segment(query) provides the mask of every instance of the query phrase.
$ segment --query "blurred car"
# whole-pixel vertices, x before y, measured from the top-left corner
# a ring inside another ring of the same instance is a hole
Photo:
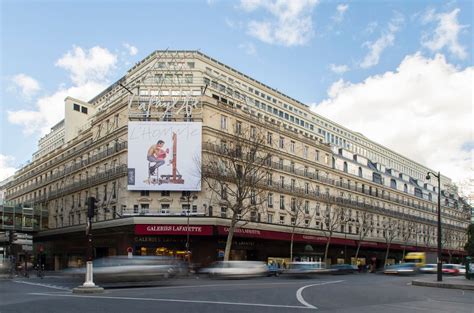
[[[457,264],[443,264],[442,267],[442,272],[443,274],[454,275],[459,275],[460,273],[460,271]]]
[[[289,262],[289,267],[283,272],[286,274],[299,276],[300,275],[310,275],[317,274],[330,273],[331,271],[332,270],[326,268],[326,264],[322,262],[291,262],[290,264]]]
[[[276,277],[282,274],[283,273],[283,269],[277,264],[276,263],[272,263],[267,265],[268,271],[268,276],[276,276]]]
[[[422,273],[430,274],[437,273],[437,264],[426,264],[418,269]]]
[[[331,273],[336,275],[337,274],[351,274],[357,271],[358,271],[357,267],[352,266],[354,265],[346,264],[336,264],[331,266]]]
[[[403,264],[398,264],[389,266],[384,270],[384,274],[409,275],[412,275],[417,273],[418,271],[418,267],[417,269],[416,263],[401,263]]]
[[[94,281],[99,283],[132,282],[139,282],[152,281],[169,278],[180,274],[183,270],[184,266],[183,262],[169,257],[139,256],[134,256],[130,258],[126,256],[114,256],[97,259],[93,261],[93,273]],[[71,275],[76,277],[85,276],[86,268],[78,268],[68,269],[63,272],[64,275]]]
[[[204,268],[199,271],[200,274],[208,275],[210,277],[219,277],[238,278],[257,277],[264,276],[268,275],[268,270],[267,266],[264,262],[256,261],[217,261],[212,264],[208,267]]]
[[[0,261],[0,274],[9,274],[11,271],[11,263],[10,261],[5,259]]]
[[[465,275],[466,273],[466,266],[462,265],[456,265],[459,271],[459,274]]]

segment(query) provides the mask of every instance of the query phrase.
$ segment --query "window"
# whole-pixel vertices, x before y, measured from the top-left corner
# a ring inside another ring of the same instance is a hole
[[[268,208],[273,208],[273,193],[269,193],[268,195],[267,204]]]
[[[348,166],[347,162],[344,162],[343,169],[343,170],[346,174],[348,171]]]
[[[294,191],[295,190],[295,186],[296,182],[295,179],[291,179],[291,190]]]
[[[304,210],[305,214],[309,214],[309,201],[307,200],[305,200],[304,206]]]
[[[293,154],[295,151],[295,143],[296,142],[292,141],[290,143],[290,150]]]
[[[308,158],[308,146],[304,146],[303,151],[303,156],[304,158]]]
[[[280,137],[279,142],[279,148],[283,149],[284,147],[284,137]]]
[[[149,191],[147,190],[143,190],[141,191],[140,192],[140,196],[145,197],[149,197]]]
[[[305,183],[305,194],[309,194],[309,183]]]
[[[170,195],[170,191],[161,191],[161,196],[164,197],[169,197]]]
[[[273,223],[273,214],[268,214],[267,217],[267,222],[269,223]]]
[[[185,83],[193,83],[193,75],[191,74],[186,74],[185,77]]]
[[[283,167],[283,162],[284,162],[282,158],[280,158],[279,161],[279,169],[281,169],[282,171]]]
[[[251,200],[250,198],[251,205],[256,205],[256,203],[257,199],[255,190],[251,190]]]
[[[167,215],[168,214],[170,213],[170,204],[161,204],[161,209],[160,213],[163,214]]]
[[[280,216],[280,224],[285,224],[285,216]]]
[[[359,177],[363,177],[363,174],[362,169],[360,166],[358,170],[358,175]]]
[[[272,178],[273,180],[272,175],[272,173],[268,172],[267,175],[267,184],[268,186],[272,186]]]
[[[74,103],[73,106],[73,110],[78,111],[79,113],[80,109],[80,105]]]
[[[285,197],[284,195],[280,195],[280,209],[284,210],[285,208]]]
[[[88,108],[83,106],[81,108],[81,112],[85,114],[88,114]]]
[[[242,124],[239,120],[238,122],[237,120],[235,130],[236,134],[240,135],[242,132]]]
[[[226,218],[227,216],[227,207],[221,207],[221,217],[222,217]]]
[[[227,187],[225,184],[221,186],[221,199],[226,200],[227,200]]]
[[[293,210],[293,213],[296,209],[296,198],[292,197],[294,198],[291,198],[291,201],[290,206],[292,212]]]
[[[250,131],[250,137],[253,139],[257,138],[256,137],[256,128],[255,126],[251,126]]]
[[[272,142],[272,133],[268,132],[267,135],[267,144],[270,144],[271,146]]]
[[[223,115],[221,115],[221,129],[226,130],[227,130],[227,117]]]
[[[283,188],[284,188],[284,184],[285,184],[284,180],[285,180],[284,176],[280,176],[280,187]]]

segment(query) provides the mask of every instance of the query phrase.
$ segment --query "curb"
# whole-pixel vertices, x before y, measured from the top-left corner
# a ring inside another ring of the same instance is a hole
[[[440,288],[455,289],[470,290],[474,290],[474,285],[460,284],[456,284],[440,282],[430,282],[426,281],[412,280],[412,285],[418,286],[433,287]]]

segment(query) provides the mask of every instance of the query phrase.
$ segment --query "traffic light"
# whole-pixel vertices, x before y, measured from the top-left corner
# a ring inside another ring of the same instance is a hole
[[[89,197],[87,201],[87,217],[90,218],[94,217],[96,209],[97,209],[96,205],[96,201],[95,197]]]

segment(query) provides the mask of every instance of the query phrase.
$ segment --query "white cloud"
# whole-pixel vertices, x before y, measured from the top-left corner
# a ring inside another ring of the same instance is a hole
[[[319,0],[277,0],[273,1],[269,0],[242,0],[240,6],[244,11],[251,12],[261,9],[269,13],[270,17],[264,20],[251,20],[248,24],[248,34],[264,42],[271,44],[276,44],[286,46],[291,46],[304,45],[310,40],[314,33],[311,16],[312,12]]]
[[[256,48],[254,44],[249,42],[247,42],[239,45],[239,48],[243,50],[246,54],[251,55],[256,55],[257,53],[257,52]]]
[[[51,127],[64,118],[64,99],[69,96],[85,101],[89,100],[107,87],[107,84],[94,82],[88,82],[78,86],[73,86],[69,88],[61,88],[52,94],[38,99],[34,110],[28,110],[8,111],[8,121],[13,124],[20,125],[23,127],[23,134],[30,135],[37,133],[43,135],[49,132]]]
[[[124,43],[123,45],[127,50],[130,56],[134,56],[138,53],[138,49],[134,46],[129,44],[130,43]]]
[[[104,81],[110,73],[115,67],[117,62],[117,56],[110,52],[106,49],[98,46],[93,47],[87,51],[80,47],[74,46],[72,51],[68,51],[64,56],[57,61],[55,65],[69,71],[70,72],[70,76],[73,82],[78,85],[86,84],[88,82]]]
[[[349,6],[348,4],[339,4],[336,9],[337,12],[336,13],[332,18],[335,22],[340,23],[344,18],[345,12],[348,10]]]
[[[316,112],[365,135],[375,141],[435,170],[440,170],[442,174],[459,181],[472,176],[473,165],[472,124],[473,81],[474,67],[459,69],[448,63],[443,55],[437,55],[433,58],[427,58],[418,53],[406,57],[395,71],[369,77],[363,82],[354,84],[340,80],[332,85],[328,92],[329,97],[314,108]]]
[[[38,98],[36,102],[36,108],[29,110],[22,109],[15,111],[8,111],[8,121],[13,124],[20,125],[23,127],[23,133],[27,135],[37,134],[42,135],[48,133],[51,127],[64,118],[64,99],[68,96],[74,97],[84,101],[88,101],[100,92],[106,88],[109,82],[108,78],[116,67],[117,56],[108,51],[107,49],[96,46],[88,50],[79,47],[75,47],[56,62],[56,65],[67,70],[74,85],[67,87],[64,84],[57,90],[51,94]]]
[[[11,90],[15,90],[19,89],[20,94],[24,97],[24,98],[29,99],[33,96],[41,89],[39,84],[38,81],[31,77],[25,74],[22,73],[15,75],[12,79],[13,84],[14,82],[14,86],[12,86]]]
[[[395,37],[395,33],[399,30],[402,23],[403,23],[404,19],[400,14],[396,14],[389,23],[386,30],[382,32],[381,36],[377,40],[373,42],[368,42],[363,45],[369,46],[369,51],[360,65],[363,68],[369,68],[379,63],[380,57],[383,51],[388,47],[394,44]]]
[[[350,70],[350,68],[346,65],[340,65],[330,64],[330,70],[335,73],[338,74],[342,74]]]
[[[459,42],[459,35],[462,29],[468,26],[464,25],[460,25],[457,18],[460,9],[457,8],[448,13],[437,13],[433,10],[427,11],[423,18],[423,22],[426,23],[436,22],[438,23],[432,34],[424,34],[422,38],[422,45],[434,52],[437,52],[446,47],[450,53],[461,59],[465,59],[467,55],[465,48]]]
[[[12,156],[0,154],[0,181],[2,181],[7,178],[11,176],[15,173],[16,169],[12,164],[14,161],[14,157]]]
[[[369,22],[367,26],[365,31],[370,34],[374,32],[376,29],[378,25],[378,22],[376,21],[371,21],[373,22]]]

